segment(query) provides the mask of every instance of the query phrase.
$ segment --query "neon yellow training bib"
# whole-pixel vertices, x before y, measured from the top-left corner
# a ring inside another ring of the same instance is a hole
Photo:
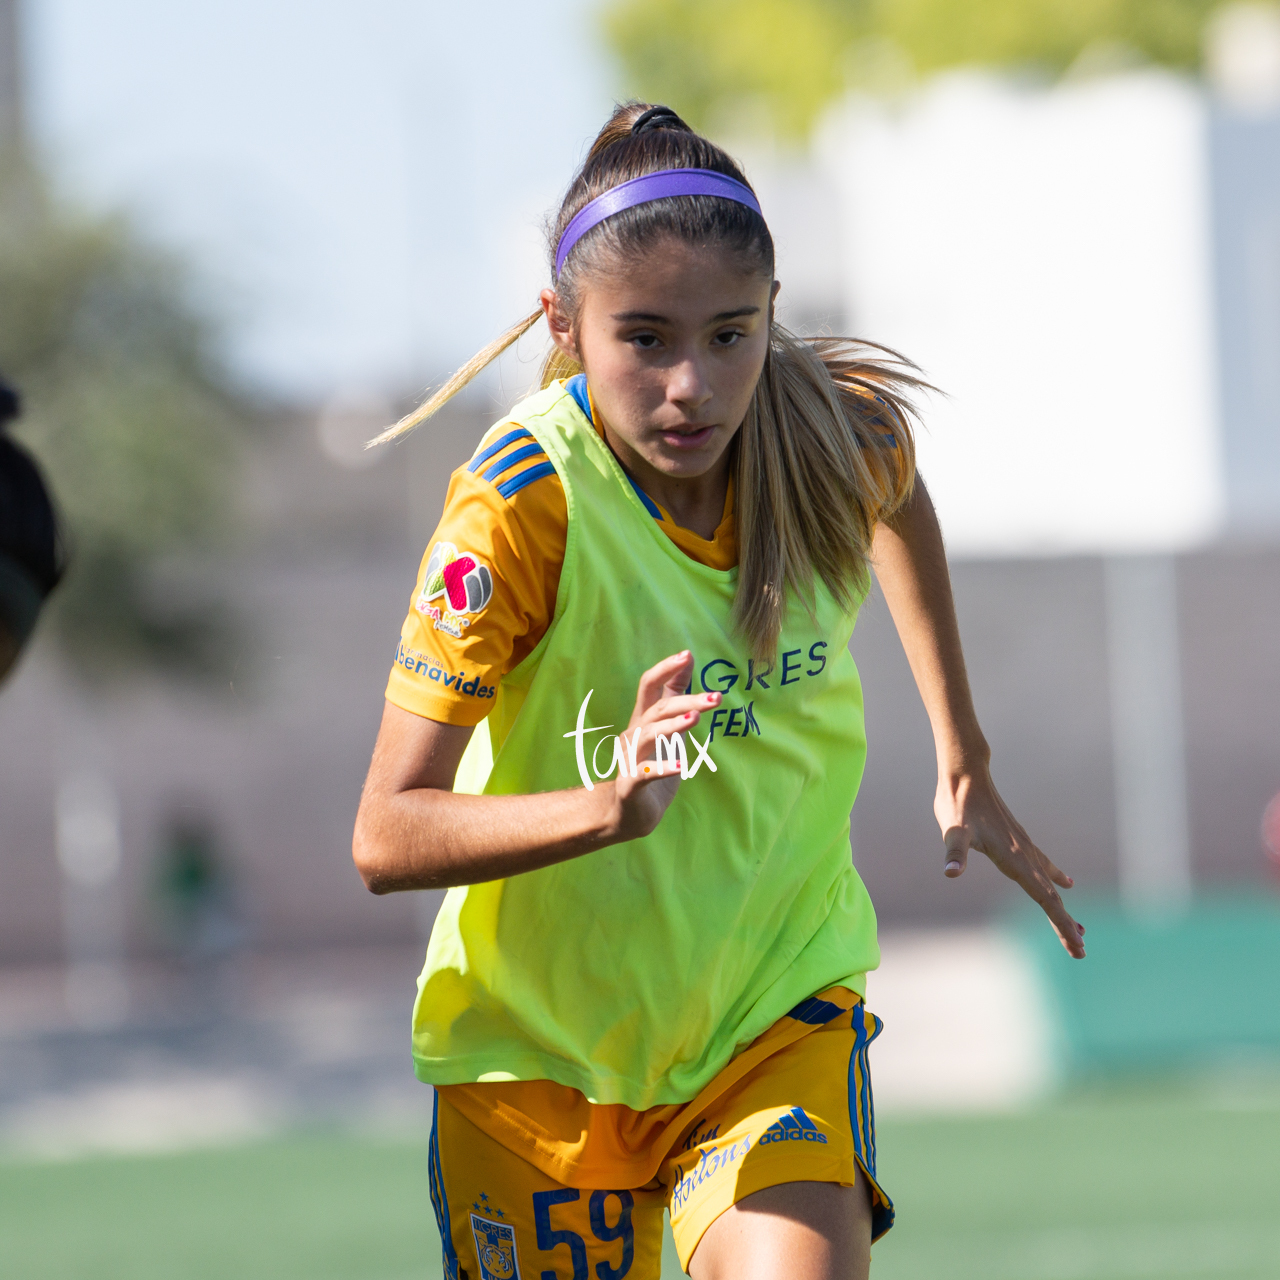
[[[847,647],[855,621],[819,587],[815,620],[794,603],[772,669],[750,661],[731,621],[737,571],[716,571],[684,556],[651,518],[616,460],[569,394],[558,383],[520,403],[511,416],[541,444],[562,480],[568,509],[567,544],[553,621],[541,643],[500,685],[493,710],[471,739],[455,788],[462,793],[524,794],[583,786],[579,761],[592,780],[628,764],[622,741],[642,672],[686,647],[694,653],[693,690],[723,691],[723,704],[683,740],[689,775],[654,833],[546,869],[449,891],[433,929],[414,1013],[414,1058],[418,1077],[434,1084],[546,1079],[578,1089],[593,1103],[620,1103],[637,1110],[691,1100],[737,1052],[800,1002],[832,984],[865,991],[865,973],[879,963],[874,910],[850,856],[849,819],[866,758],[861,684]]]

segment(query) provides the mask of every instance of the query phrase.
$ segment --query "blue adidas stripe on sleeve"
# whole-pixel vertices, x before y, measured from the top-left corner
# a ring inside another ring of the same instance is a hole
[[[531,433],[525,428],[521,427],[505,434],[475,457],[468,466],[468,470],[474,474],[484,463],[516,440],[527,437],[531,437]]]
[[[508,480],[496,486],[498,493],[508,500],[516,493],[528,485],[542,478],[555,474],[555,466],[549,461],[531,467]]]
[[[500,459],[483,473],[481,478],[495,485],[498,492],[507,500],[523,488],[539,479],[555,474],[555,467],[548,461],[544,461],[517,473],[500,484],[496,483],[498,477],[523,463],[536,458],[546,459],[546,452],[527,428],[518,427],[504,434],[480,452],[468,465],[468,471],[474,474],[487,462],[516,441],[528,438],[531,442]]]
[[[545,457],[545,452],[541,445],[536,442],[516,450],[500,460],[483,473],[483,479],[492,482],[500,475],[514,466],[530,458],[537,456]]]

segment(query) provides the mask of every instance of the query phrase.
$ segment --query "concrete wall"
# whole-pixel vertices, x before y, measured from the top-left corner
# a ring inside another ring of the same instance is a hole
[[[212,818],[220,844],[235,869],[239,901],[252,940],[266,946],[406,939],[418,931],[413,900],[374,900],[362,887],[350,862],[351,827],[382,708],[382,692],[423,549],[441,509],[449,472],[468,457],[489,415],[454,414],[420,433],[367,471],[344,470],[326,458],[310,422],[283,423],[262,446],[250,476],[249,551],[221,565],[186,572],[220,577],[243,622],[234,680],[208,688],[181,687],[149,677],[100,688],[81,687],[60,665],[45,633],[0,695],[0,960],[55,958],[64,948],[55,837],[55,798],[62,779],[85,770],[108,779],[119,798],[123,863],[119,883],[131,951],[153,948],[162,940],[153,889],[155,861],[172,813]]]
[[[173,811],[210,814],[233,866],[251,941],[263,947],[406,940],[416,937],[432,904],[368,896],[349,862],[351,825],[380,714],[384,682],[420,556],[439,512],[449,471],[467,457],[489,414],[461,414],[425,430],[368,471],[342,470],[324,455],[310,423],[285,424],[267,444],[253,472],[254,549],[218,568],[246,621],[243,659],[233,683],[199,691],[145,680],[99,691],[80,689],[57,664],[46,637],[0,696],[0,960],[57,959],[65,949],[54,817],[57,785],[71,773],[88,768],[109,779],[120,799],[123,864],[117,888],[134,953],[162,945],[152,886],[157,851]],[[974,691],[1003,794],[1036,841],[1091,890],[1115,886],[1116,858],[1102,563],[1098,558],[961,561],[953,569]],[[1184,695],[1194,869],[1199,882],[1258,882],[1265,875],[1258,834],[1261,812],[1280,779],[1280,549],[1219,548],[1178,560]],[[940,839],[932,816],[933,754],[928,725],[883,601],[872,595],[852,643],[864,678],[871,751],[854,820],[854,852],[886,923],[980,920],[1009,897],[1009,888],[981,858],[958,883],[943,878]]]
[[[1037,843],[1075,877],[1082,892],[1115,890],[1117,849],[1110,730],[1102,560],[1082,559],[962,561],[952,566],[955,592],[976,704],[993,752],[993,773],[1003,796]],[[1194,877],[1198,885],[1259,884],[1267,877],[1259,832],[1263,809],[1280,784],[1280,549],[1223,547],[1179,558],[1177,568],[1188,793]],[[873,594],[854,634],[853,648],[864,677],[870,750],[866,779],[854,813],[854,855],[883,920],[901,922],[977,919],[1017,893],[979,858],[958,883],[942,877],[942,847],[932,814],[933,762],[929,727],[883,601]]]

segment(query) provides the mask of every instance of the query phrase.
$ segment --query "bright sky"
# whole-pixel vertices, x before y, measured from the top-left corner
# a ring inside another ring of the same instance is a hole
[[[544,273],[539,225],[612,105],[612,71],[595,43],[590,0],[490,0],[485,4],[445,4],[432,0],[182,0],[25,0],[28,88],[32,121],[71,190],[99,205],[132,209],[151,233],[190,252],[233,322],[236,358],[243,368],[271,389],[310,398],[359,387],[417,388],[468,356],[532,306]]]
[[[72,188],[100,205],[130,207],[155,235],[189,250],[231,318],[237,362],[267,387],[307,401],[422,390],[530,310],[546,277],[540,228],[610,107],[615,76],[594,37],[594,0],[501,0],[465,5],[423,0],[113,0],[25,0],[33,120]],[[921,453],[955,551],[972,554],[1192,545],[1218,525],[1223,500],[1216,424],[1202,98],[1176,77],[1138,76],[1038,93],[945,77],[895,111],[844,120],[829,173],[849,186],[840,220],[813,221],[827,198],[788,170],[762,188],[781,244],[779,271],[789,298],[804,294],[805,265],[786,246],[825,244],[807,275],[844,281],[848,315],[867,335],[907,350],[952,394],[933,405]],[[898,198],[866,200],[866,173]]]

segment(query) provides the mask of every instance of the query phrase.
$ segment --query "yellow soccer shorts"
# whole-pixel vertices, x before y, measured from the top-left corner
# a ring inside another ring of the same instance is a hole
[[[446,1280],[659,1280],[663,1208],[668,1208],[681,1265],[686,1269],[703,1234],[733,1203],[770,1186],[799,1180],[855,1185],[860,1175],[872,1198],[873,1241],[893,1226],[893,1205],[875,1180],[875,1132],[867,1047],[880,1031],[881,1023],[861,1006],[766,1058],[711,1104],[673,1143],[654,1180],[642,1187],[584,1189],[562,1185],[476,1127],[437,1093],[429,1159],[431,1195],[441,1236]]]

